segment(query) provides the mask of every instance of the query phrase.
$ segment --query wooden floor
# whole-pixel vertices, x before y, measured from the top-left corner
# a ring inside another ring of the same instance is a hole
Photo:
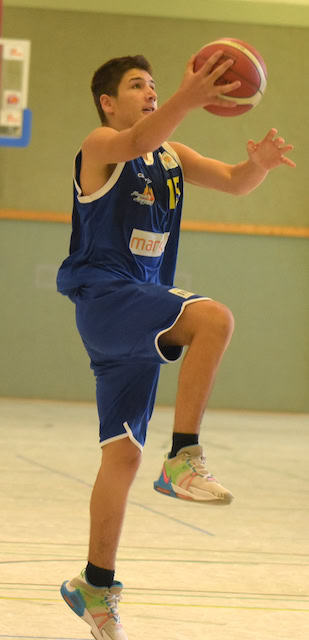
[[[153,491],[152,484],[159,474],[164,453],[169,449],[173,413],[171,409],[157,408],[150,426],[142,464],[132,490],[119,552],[116,576],[125,586],[120,611],[123,624],[130,640],[307,640],[309,636],[309,463],[309,416],[216,412],[208,412],[203,424],[201,440],[207,454],[208,467],[237,498],[230,507],[218,507],[189,504],[163,496]],[[65,605],[59,593],[59,584],[78,574],[85,564],[87,555],[89,498],[100,460],[97,431],[97,414],[95,405],[6,399],[0,401],[1,490],[0,579],[0,640],[85,640],[90,638],[90,628]]]

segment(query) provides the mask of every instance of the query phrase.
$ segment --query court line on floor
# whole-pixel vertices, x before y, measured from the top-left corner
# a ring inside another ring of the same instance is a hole
[[[133,592],[134,596],[141,592],[150,595],[171,595],[188,597],[188,594],[193,597],[222,597],[229,597],[234,598],[248,596],[252,599],[265,598],[279,598],[283,599],[294,598],[298,599],[301,597],[307,599],[309,598],[309,594],[271,593],[256,592],[220,591],[216,590],[190,589],[177,589],[149,587],[126,587],[126,594]],[[58,591],[60,585],[56,584],[36,583],[28,583],[0,582],[0,588],[12,587],[16,588],[17,586],[27,590],[33,590],[37,591],[43,587],[45,591]]]
[[[261,465],[257,464],[250,460],[242,460],[236,457],[234,461],[237,465],[240,464],[247,466],[251,468],[265,471],[282,476],[293,479],[308,483],[309,482],[309,478],[300,476],[285,469],[281,471],[281,470],[271,467]],[[301,492],[307,494],[308,490],[306,490]]]
[[[123,601],[121,606],[143,606],[166,607],[198,608],[201,609],[218,609],[241,610],[279,611],[282,612],[305,612],[309,614],[309,609],[273,607],[266,607],[227,605],[223,605],[188,603],[168,603],[146,602],[133,602]],[[50,602],[61,603],[61,599],[43,598],[25,598],[0,596],[0,600],[38,602]]]
[[[168,516],[159,511],[145,505],[130,500],[129,503],[130,504],[137,506],[154,514],[162,516],[162,515],[170,520],[194,530],[200,532],[209,536],[213,537],[216,535],[215,534],[204,529],[183,521],[172,516]]]
[[[204,547],[203,549],[198,548],[194,548],[194,553],[209,551],[213,554],[217,553],[232,554],[264,555],[279,556],[288,557],[286,556],[303,557],[308,558],[308,553],[290,552],[283,551],[281,552],[263,551],[243,549],[208,549]],[[10,540],[0,540],[0,545],[3,544],[39,546],[57,546],[82,547],[84,550],[88,545],[85,543],[74,543],[49,541],[49,542],[44,541],[38,542],[40,541]],[[190,552],[189,548],[171,547],[143,546],[143,550],[150,549],[153,551],[160,551],[169,552],[173,551],[182,552],[180,551]],[[133,545],[120,545],[120,551],[132,549],[141,549],[141,546]]]
[[[309,563],[292,563],[256,561],[243,561],[233,560],[229,561],[217,560],[197,560],[178,558],[127,558],[119,557],[117,562],[149,563],[164,563],[165,565],[169,563],[188,564],[222,565],[247,566],[276,566],[280,567],[285,566],[289,567],[293,566],[300,567],[305,567],[309,566]],[[67,558],[60,557],[51,559],[43,559],[45,558],[35,559],[7,560],[1,560],[0,565],[45,563],[62,562],[68,562]],[[83,562],[85,558],[69,558],[72,562]]]
[[[65,638],[55,637],[37,636],[17,635],[13,635],[9,634],[11,635],[0,635],[0,638],[2,638],[6,640],[13,640],[17,639],[24,640],[85,640],[85,638]]]
[[[129,588],[125,590],[126,596],[133,596],[137,597],[142,594],[151,597],[158,597],[162,598],[171,596],[175,598],[213,599],[233,600],[252,601],[266,601],[275,603],[291,601],[291,603],[307,603],[308,599],[307,595],[297,596],[299,595],[271,594],[264,594],[236,593],[230,592],[226,593],[222,592],[213,592],[183,591],[178,593],[177,590],[153,588],[154,589],[134,588]],[[23,587],[5,587],[0,585],[0,589],[7,591],[9,590],[17,592],[21,591],[24,593],[41,591],[54,593],[59,591],[59,586],[51,588],[40,588],[39,584],[38,586],[23,585]],[[0,599],[14,599],[19,596],[12,596],[6,595],[0,597]],[[30,595],[25,599],[32,599]]]
[[[145,505],[129,500],[128,503],[143,509],[172,521],[176,522],[181,525],[209,536],[214,536],[215,534],[206,530],[191,524],[183,521],[167,514],[151,508]],[[41,468],[48,471],[77,482],[82,484],[85,486],[92,488],[93,485],[77,477],[58,470],[48,466],[42,464],[32,460],[24,456],[16,454],[16,457],[28,463]]]
[[[33,551],[26,551],[27,559],[36,558],[39,560],[59,560],[63,559],[70,560],[77,560],[76,554],[72,555],[64,554],[59,552],[47,553],[44,549],[40,550],[38,548],[37,552]],[[241,556],[241,551],[213,550],[205,549],[200,551],[204,554],[208,552],[214,556],[224,554],[226,555]],[[295,559],[305,559],[309,561],[308,554],[273,554],[269,553],[264,556],[274,556],[274,560],[278,560],[276,556]],[[23,560],[25,553],[25,549],[20,550],[7,550],[3,552],[9,557],[12,553],[18,562],[17,555],[21,556]],[[279,561],[269,563],[265,557],[265,560],[260,560],[257,564],[282,564],[287,565],[294,564],[291,562],[286,562],[282,563]],[[184,562],[197,562],[196,557],[189,558],[191,556],[182,558]],[[136,547],[136,549],[145,552],[148,548],[154,553],[154,549],[150,547],[141,547]],[[244,555],[255,557],[257,555],[263,557],[264,553],[258,554],[248,552]],[[294,563],[301,566],[307,566],[308,562],[307,563],[299,561],[300,562]],[[249,558],[244,562],[248,563],[257,563],[254,560]],[[168,552],[172,550],[167,548],[163,548],[160,552]],[[177,561],[180,559],[176,558],[169,558],[170,561]],[[125,552],[125,548],[119,548],[120,553]],[[227,562],[243,562],[235,559]],[[175,549],[176,553],[183,551],[180,549]],[[196,556],[199,550],[196,550],[195,555]],[[153,557],[149,560],[156,560]],[[188,550],[189,554],[192,550]],[[20,544],[22,548],[22,542]]]

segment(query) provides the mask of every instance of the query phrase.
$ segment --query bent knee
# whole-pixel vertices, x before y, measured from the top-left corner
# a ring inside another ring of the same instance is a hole
[[[219,335],[227,339],[231,338],[234,328],[234,318],[230,309],[223,304],[212,300],[204,301],[190,305],[187,309],[191,314],[190,320],[192,329],[192,338],[198,333],[203,332],[206,334]]]
[[[102,447],[102,453],[103,459],[105,463],[109,460],[114,460],[116,464],[123,467],[134,468],[138,469],[141,462],[142,454],[141,450],[129,439],[129,436],[124,438],[107,444]]]
[[[234,320],[233,315],[229,308],[218,302],[211,300],[198,300],[186,306],[180,317],[172,328],[163,334],[160,338],[160,346],[171,345],[180,345],[182,346],[189,345],[198,334],[204,333],[210,335],[220,335],[227,341],[232,335],[234,327]]]
[[[211,301],[210,313],[209,311],[208,314],[210,317],[210,321],[221,331],[228,335],[232,335],[234,328],[235,324],[234,317],[230,309],[225,305],[221,303],[215,301]]]

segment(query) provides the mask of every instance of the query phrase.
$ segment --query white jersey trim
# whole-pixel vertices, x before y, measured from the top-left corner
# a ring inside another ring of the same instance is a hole
[[[125,433],[120,435],[111,437],[105,440],[101,440],[100,442],[101,448],[107,444],[111,442],[115,441],[129,437],[127,433]]]
[[[165,357],[161,350],[159,346],[159,340],[162,335],[170,330],[176,323],[182,314],[184,310],[187,305],[202,301],[212,301],[212,298],[206,297],[200,297],[185,301],[182,305],[179,313],[174,321],[170,326],[163,330],[158,333],[155,337],[155,347],[159,355],[165,363],[173,363],[178,361],[182,356],[182,349],[178,357],[174,360],[170,360]]]
[[[183,169],[182,164],[180,158],[177,153],[174,149],[168,142],[164,142],[161,146],[167,150],[170,154],[176,161],[179,166],[183,174]]]
[[[73,168],[73,177],[74,183],[77,193],[77,198],[80,203],[90,203],[95,201],[99,199],[111,190],[118,180],[123,170],[126,163],[124,162],[117,164],[112,174],[106,183],[98,190],[92,194],[85,196],[82,195],[82,191],[80,186],[77,181],[76,176],[76,159],[81,149],[77,153],[74,159]]]
[[[132,442],[134,444],[135,444],[140,451],[143,452],[143,447],[134,436],[132,431],[128,423],[129,422],[124,422],[123,425],[127,432],[127,435]]]
[[[134,436],[132,431],[128,423],[124,421],[123,426],[126,431],[126,433],[111,437],[105,440],[101,440],[100,443],[102,449],[106,444],[108,444],[125,438],[129,438],[136,447],[142,452],[143,452],[143,446],[138,442]]]
[[[112,174],[106,183],[98,190],[92,194],[84,196],[82,194],[82,190],[76,178],[76,159],[81,150],[80,148],[74,157],[73,166],[73,178],[78,200],[81,204],[85,204],[93,202],[99,199],[109,192],[114,186],[118,180],[125,166],[126,162],[122,162],[117,164]],[[179,157],[175,150],[165,141],[161,146],[175,159],[183,174],[182,164]],[[153,153],[149,153],[146,162],[144,158],[144,163],[150,166],[154,164],[154,160]]]

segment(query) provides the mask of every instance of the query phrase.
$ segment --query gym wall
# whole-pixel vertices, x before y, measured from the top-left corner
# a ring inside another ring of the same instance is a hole
[[[269,78],[267,93],[257,109],[239,118],[218,118],[200,110],[190,114],[175,133],[174,138],[209,156],[233,163],[246,159],[247,139],[260,140],[272,126],[296,147],[291,157],[297,162],[297,170],[276,169],[259,189],[247,197],[238,197],[187,187],[183,220],[240,225],[239,234],[182,231],[176,283],[180,287],[212,297],[228,305],[234,313],[236,325],[235,333],[220,370],[210,402],[212,408],[307,412],[309,408],[308,323],[308,240],[304,237],[241,234],[241,226],[246,224],[298,229],[308,226],[306,98],[309,90],[304,80],[309,41],[307,28],[130,16],[8,7],[4,9],[3,37],[30,39],[32,43],[29,107],[33,110],[33,133],[31,145],[25,149],[0,149],[0,209],[51,212],[70,212],[72,191],[71,174],[73,157],[84,136],[99,124],[89,88],[92,72],[109,57],[142,53],[152,62],[160,103],[179,87],[187,59],[204,44],[221,36],[237,37],[251,43],[260,50],[267,63]],[[34,222],[3,219],[1,224],[0,248],[2,265],[0,282],[1,300],[0,329],[2,338],[0,388],[1,396],[32,397],[93,401],[95,397],[95,382],[74,324],[74,306],[55,291],[56,270],[68,252],[70,225],[53,222]],[[170,405],[174,403],[179,364],[162,367],[157,403]]]

